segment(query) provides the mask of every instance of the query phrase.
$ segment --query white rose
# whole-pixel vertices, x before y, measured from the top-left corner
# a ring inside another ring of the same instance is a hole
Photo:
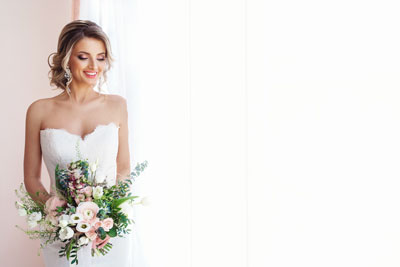
[[[83,222],[79,222],[76,227],[77,231],[84,233],[88,232],[90,230],[91,226],[89,223]]]
[[[72,237],[74,233],[74,232],[71,227],[66,226],[68,227],[61,228],[61,230],[59,232],[59,236],[61,240],[64,240],[72,238]]]
[[[58,220],[59,221],[58,226],[62,228],[66,227],[67,226],[68,226],[70,218],[70,216],[66,214],[64,214],[60,216]]]
[[[70,221],[73,225],[74,224],[81,222],[83,218],[81,214],[78,214],[76,213],[70,216]]]
[[[103,195],[103,188],[100,186],[96,186],[93,190],[93,197],[96,199],[100,199]]]
[[[68,221],[64,220],[60,220],[62,221],[59,221],[59,227],[63,228],[67,226],[68,225]]]
[[[31,221],[36,221],[36,222],[40,220],[41,220],[42,216],[41,213],[37,212],[34,212],[30,214],[28,220]]]
[[[89,243],[89,239],[85,236],[81,236],[83,237],[80,237],[78,241],[78,245],[81,246],[85,245]]]
[[[18,212],[19,216],[26,216],[27,214],[26,210],[22,208],[18,209]]]
[[[33,221],[29,220],[27,222],[30,228],[33,228],[37,226],[37,221]]]
[[[96,183],[103,183],[105,180],[105,176],[100,174],[101,175],[96,175],[95,179]]]

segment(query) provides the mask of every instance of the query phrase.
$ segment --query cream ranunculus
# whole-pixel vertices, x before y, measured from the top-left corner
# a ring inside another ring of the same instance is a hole
[[[76,227],[77,231],[84,233],[88,232],[90,230],[91,226],[89,223],[85,222],[79,222]]]
[[[96,186],[93,190],[93,195],[94,199],[100,199],[103,195],[103,188],[100,186]]]
[[[71,228],[67,226],[68,227],[61,228],[61,230],[59,232],[59,236],[61,240],[66,240],[72,238],[72,237],[74,233],[74,232]]]
[[[81,214],[83,216],[83,220],[91,224],[96,220],[96,216],[99,210],[99,208],[97,204],[93,202],[82,202],[78,205],[76,214],[77,213]]]
[[[81,222],[83,220],[83,216],[81,214],[77,213],[76,213],[70,216],[70,221],[73,225],[74,224]]]

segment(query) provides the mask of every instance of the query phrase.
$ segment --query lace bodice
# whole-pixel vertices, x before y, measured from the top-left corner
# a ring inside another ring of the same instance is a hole
[[[68,163],[81,159],[88,160],[89,164],[98,161],[98,166],[96,170],[96,177],[104,177],[108,185],[114,185],[116,182],[116,159],[118,151],[118,140],[119,126],[112,122],[106,125],[99,125],[90,133],[83,138],[77,134],[73,134],[64,129],[48,128],[40,130],[40,141],[43,159],[49,173],[50,179],[50,193],[55,195],[55,168],[58,163],[60,168],[66,168]]]

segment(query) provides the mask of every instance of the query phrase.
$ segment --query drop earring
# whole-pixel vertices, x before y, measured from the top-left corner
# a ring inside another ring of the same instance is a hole
[[[69,66],[67,66],[66,71],[64,75],[64,76],[67,80],[66,85],[66,90],[69,96],[71,93],[71,91],[69,87],[70,82],[71,84],[72,78],[71,72]]]

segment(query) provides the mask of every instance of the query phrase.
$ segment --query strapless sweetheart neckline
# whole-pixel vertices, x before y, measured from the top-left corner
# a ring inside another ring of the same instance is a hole
[[[118,124],[111,122],[107,124],[99,124],[95,127],[93,131],[87,134],[83,137],[81,135],[72,133],[67,130],[64,128],[45,128],[40,130],[40,133],[47,131],[51,131],[55,130],[56,131],[61,131],[73,136],[79,137],[82,142],[86,141],[87,138],[95,133],[100,127],[104,127],[113,126],[117,128],[118,129],[121,127],[116,125]]]

